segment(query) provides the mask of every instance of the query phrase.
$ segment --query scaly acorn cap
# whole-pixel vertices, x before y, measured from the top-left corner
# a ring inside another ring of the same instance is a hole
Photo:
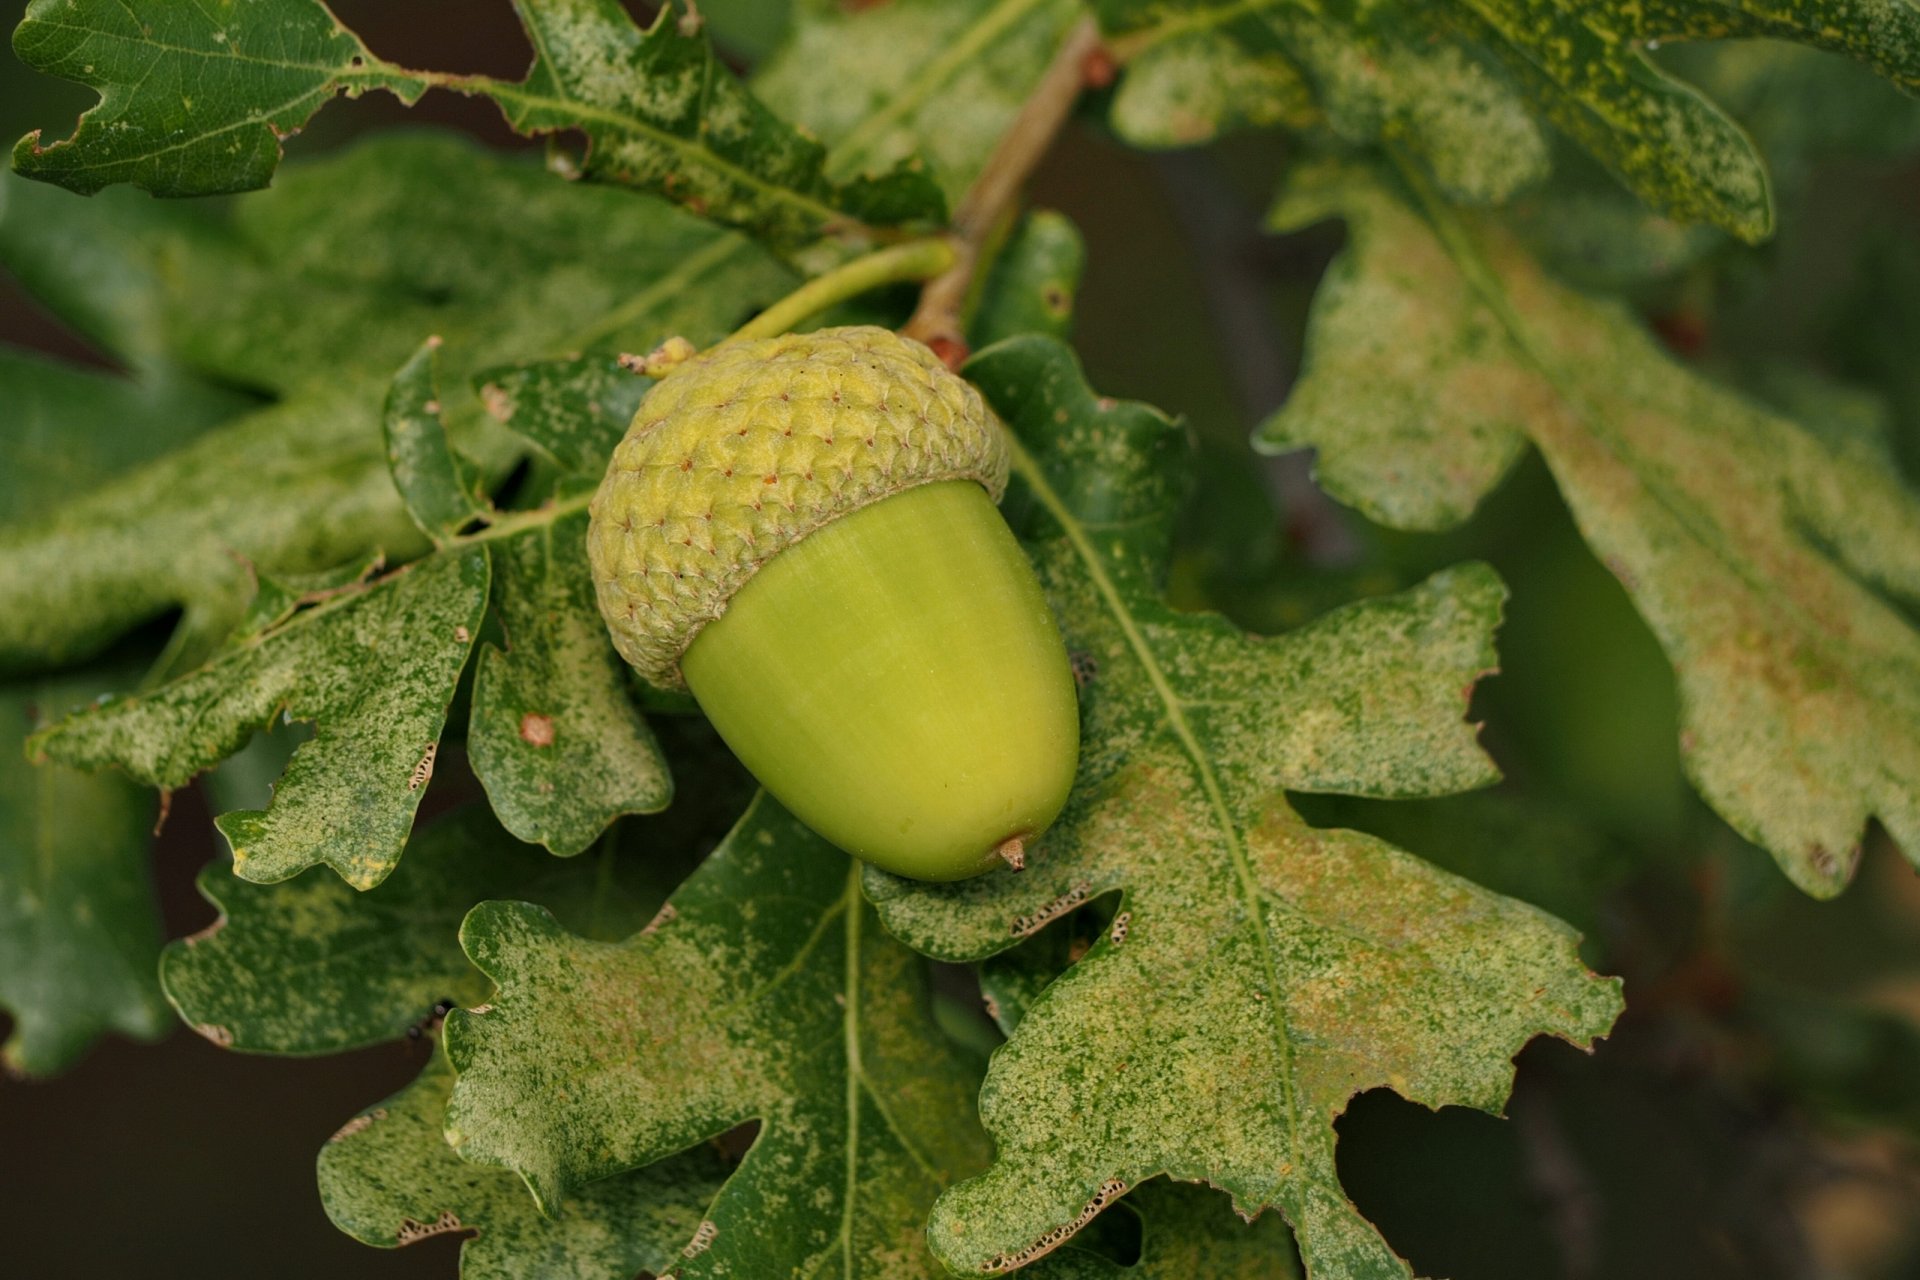
[[[684,688],[679,661],[704,625],[722,616],[736,592],[773,556],[836,519],[911,487],[954,479],[977,480],[997,503],[1006,486],[1009,462],[1001,426],[973,386],[956,376],[924,345],[882,328],[861,326],[721,344],[670,369],[645,397],[589,508],[588,551],[600,607],[621,656],[657,687]]]

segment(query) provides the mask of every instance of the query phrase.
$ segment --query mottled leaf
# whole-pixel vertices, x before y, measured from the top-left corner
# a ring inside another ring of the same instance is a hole
[[[225,647],[239,647],[291,618],[300,608],[319,603],[364,585],[384,567],[384,558],[377,554],[364,561],[350,561],[331,569],[303,575],[256,574],[256,591],[245,612],[225,638]]]
[[[1086,248],[1079,231],[1070,218],[1049,210],[1036,210],[1023,221],[994,264],[985,283],[969,336],[976,349],[1023,333],[1039,333],[1065,339],[1071,328],[1075,300],[1085,266]]]
[[[145,862],[156,805],[144,789],[117,775],[88,775],[58,766],[33,767],[20,749],[27,733],[68,702],[107,690],[135,675],[124,670],[112,673],[86,673],[0,688],[0,1004],[13,1015],[14,1029],[0,1050],[0,1064],[28,1075],[46,1075],[65,1069],[98,1034],[111,1030],[142,1038],[157,1038],[170,1023],[153,974],[161,936]]]
[[[1431,15],[1390,2],[1326,9],[1289,0],[1100,0],[1095,6],[1106,29],[1142,85],[1125,85],[1116,103],[1115,125],[1141,146],[1198,142],[1243,123],[1282,123],[1296,128],[1318,119],[1345,142],[1362,145],[1391,137],[1419,157],[1443,189],[1461,201],[1499,202],[1546,174],[1547,144],[1524,99],[1509,82],[1458,42],[1437,38]]]
[[[430,1015],[438,1001],[479,1005],[490,987],[468,962],[458,943],[459,922],[477,901],[497,897],[539,902],[594,938],[621,938],[647,920],[663,898],[659,854],[636,839],[605,838],[591,856],[572,863],[558,862],[512,838],[483,807],[469,807],[416,831],[399,866],[378,888],[358,893],[337,877],[317,869],[280,884],[260,885],[235,878],[224,864],[209,865],[199,876],[200,893],[221,913],[214,926],[167,946],[160,966],[161,984],[183,1020],[214,1042],[239,1051],[284,1054],[332,1053],[402,1036]]]
[[[647,929],[620,944],[594,943],[568,933],[546,912],[524,904],[490,903],[474,909],[461,932],[468,953],[499,989],[486,1009],[451,1016],[445,1042],[460,1076],[447,1112],[447,1136],[463,1156],[518,1171],[548,1212],[570,1212],[589,1183],[682,1151],[743,1122],[759,1121],[759,1134],[687,1243],[677,1273],[683,1277],[803,1275],[936,1277],[922,1240],[926,1205],[950,1177],[979,1165],[984,1152],[968,1117],[972,1081],[932,1019],[919,961],[880,931],[860,896],[854,865],[763,796]]]
[[[1249,1225],[1234,1212],[1229,1197],[1211,1188],[1157,1179],[1138,1188],[1126,1202],[1141,1217],[1141,1256],[1128,1267],[1070,1245],[1020,1273],[1034,1280],[1241,1280],[1296,1280],[1300,1273],[1290,1233],[1277,1213],[1264,1213]]]
[[[674,792],[665,761],[627,691],[627,670],[612,647],[597,606],[584,556],[587,519],[582,513],[494,543],[495,604],[506,633],[507,649],[485,646],[479,659],[468,744],[471,762],[502,822],[518,837],[566,856],[583,850],[616,816],[664,809]]]
[[[1080,8],[1067,0],[899,0],[883,5],[845,5],[833,0],[799,0],[788,40],[755,79],[755,87],[773,107],[829,143],[828,172],[845,176],[924,157],[949,200],[957,200],[972,181],[1047,65]]]
[[[792,274],[741,236],[725,233],[661,200],[606,186],[563,182],[524,157],[504,157],[447,134],[380,135],[322,162],[290,166],[270,191],[239,202],[226,235],[176,249],[167,313],[175,347],[197,367],[284,394],[337,379],[344,365],[390,378],[430,333],[440,335],[441,400],[458,449],[475,412],[468,380],[476,369],[500,363],[643,346],[677,330],[700,343],[725,334],[756,308],[791,288]]]
[[[1920,12],[1905,0],[1662,0],[1649,4],[1598,7],[1565,0],[1498,0],[1414,6],[1392,0],[1331,10],[1290,0],[1100,0],[1103,22],[1149,84],[1123,92],[1117,122],[1149,121],[1142,142],[1194,141],[1242,121],[1286,120],[1297,113],[1289,72],[1306,82],[1333,133],[1354,144],[1388,140],[1414,154],[1448,196],[1476,202],[1503,199],[1545,170],[1545,150],[1524,104],[1529,101],[1647,201],[1677,218],[1712,222],[1752,242],[1771,233],[1773,214],[1764,162],[1738,124],[1701,94],[1662,70],[1646,53],[1661,43],[1746,36],[1791,40],[1852,55],[1909,91],[1920,89]],[[1498,60],[1512,80],[1493,74],[1485,59]]]
[[[900,166],[884,176],[835,183],[824,174],[825,149],[774,115],[719,62],[697,16],[667,3],[649,29],[639,30],[617,0],[518,0],[516,7],[537,53],[532,67],[521,84],[488,81],[474,86],[495,99],[514,128],[527,133],[580,129],[589,139],[585,173],[665,195],[716,221],[743,228],[774,244],[793,248],[826,235],[858,232],[862,226],[940,219],[944,212],[939,190],[916,166]]]
[[[1555,284],[1494,221],[1460,219],[1429,202],[1420,213],[1381,182],[1359,172],[1323,169],[1301,175],[1274,215],[1284,229],[1334,213],[1347,218],[1353,242],[1317,302],[1308,336],[1308,369],[1293,398],[1258,434],[1264,448],[1317,447],[1323,485],[1374,518],[1399,527],[1442,528],[1464,518],[1527,439],[1541,449],[1589,545],[1626,588],[1674,664],[1680,687],[1682,761],[1703,797],[1742,834],[1769,849],[1796,884],[1821,897],[1838,892],[1851,877],[1866,821],[1877,817],[1914,860],[1920,850],[1920,635],[1895,600],[1920,600],[1920,505],[1881,458],[1779,417],[1679,366],[1622,311]]]
[[[237,873],[268,884],[324,862],[358,889],[377,885],[395,867],[429,778],[454,687],[477,633],[487,598],[488,561],[482,548],[444,552],[400,571],[375,586],[325,602],[151,693],[98,703],[34,737],[34,755],[92,769],[115,764],[143,783],[173,789],[239,748],[251,733],[281,716],[317,724],[316,736],[297,750],[267,810],[225,813],[217,824],[233,848]]]
[[[382,419],[390,475],[413,522],[438,546],[443,546],[487,512],[449,443],[442,416],[435,362],[441,339],[435,336],[428,338],[398,371],[389,387]]]
[[[1345,1198],[1335,1170],[1333,1120],[1355,1092],[1384,1085],[1423,1103],[1500,1108],[1512,1079],[1511,1055],[1536,1033],[1583,1041],[1606,1031],[1619,1008],[1618,988],[1585,972],[1566,926],[1355,832],[1313,830],[1284,804],[1281,787],[1392,796],[1441,793],[1481,784],[1493,775],[1461,713],[1472,682],[1490,667],[1502,586],[1484,566],[1454,569],[1405,594],[1343,608],[1286,637],[1250,638],[1213,616],[1177,614],[1158,600],[1179,465],[1180,433],[1150,408],[1095,399],[1064,347],[1035,337],[1005,342],[978,355],[966,369],[1017,434],[1010,515],[1027,542],[1085,680],[1082,768],[1065,814],[1029,853],[1027,868],[952,885],[924,885],[868,870],[867,887],[888,927],[917,948],[947,959],[975,959],[1006,949],[1082,901],[1120,890],[1120,905],[1105,936],[1039,999],[991,1063],[980,1108],[999,1155],[990,1172],[941,1196],[928,1228],[935,1255],[963,1273],[1019,1266],[1057,1246],[1126,1189],[1163,1173],[1229,1190],[1244,1214],[1277,1205],[1293,1226],[1310,1273],[1332,1276],[1401,1276],[1407,1269]]]
[[[1386,803],[1348,797],[1301,796],[1296,807],[1313,825],[1347,827],[1383,838],[1448,871],[1484,887],[1538,907],[1591,936],[1601,928],[1603,902],[1636,868],[1628,850],[1571,813],[1512,787],[1429,800]]]
[[[599,355],[572,359],[524,363],[487,370],[476,376],[482,401],[497,420],[526,439],[567,470],[597,486],[615,446],[621,441],[652,381],[624,369],[614,355]]]
[[[385,470],[375,418],[379,383],[353,378],[330,394],[319,392],[243,417],[39,517],[0,529],[0,670],[34,669],[88,657],[133,626],[177,607],[186,609],[185,624],[212,638],[238,620],[253,592],[252,565],[268,565],[286,573],[314,572],[380,547],[405,555],[423,543],[403,512]]]
[[[252,569],[278,576],[316,573],[379,551],[404,559],[424,546],[388,478],[378,414],[386,378],[430,331],[461,336],[448,350],[448,425],[455,445],[497,467],[502,455],[476,434],[480,417],[464,381],[474,362],[643,341],[677,330],[701,342],[725,333],[753,304],[782,292],[792,277],[762,252],[651,199],[566,183],[449,139],[405,138],[372,143],[319,165],[295,166],[271,192],[245,200],[229,234],[211,241],[205,229],[155,224],[118,200],[97,206],[54,191],[10,202],[0,222],[0,258],[37,273],[66,305],[148,365],[160,357],[148,346],[164,331],[171,350],[227,377],[279,389],[289,397],[33,521],[0,529],[0,671],[38,669],[84,657],[139,623],[179,607],[202,652],[232,624],[253,592]],[[124,257],[95,268],[47,228],[78,204],[95,242],[125,241]],[[138,280],[113,291],[95,278]]]
[[[1136,146],[1155,148],[1188,147],[1243,128],[1282,127],[1298,131],[1310,130],[1322,122],[1313,89],[1298,66],[1283,54],[1258,51],[1262,42],[1241,43],[1229,30],[1197,25],[1191,29],[1160,37],[1131,60],[1110,108],[1110,120],[1117,134]],[[1530,166],[1503,182],[1521,182],[1532,173]]]
[[[461,1280],[628,1280],[638,1272],[666,1272],[698,1229],[704,1210],[727,1174],[726,1162],[709,1146],[586,1186],[556,1217],[543,1216],[514,1174],[461,1160],[444,1140],[440,1126],[455,1075],[438,1052],[422,1076],[397,1095],[351,1119],[320,1152],[317,1171],[322,1204],[332,1221],[355,1239],[389,1249],[448,1232],[472,1232],[460,1251]]]
[[[73,138],[42,148],[38,130],[17,143],[12,157],[16,171],[87,194],[123,181],[163,196],[202,195],[266,187],[281,156],[281,139],[300,128],[319,107],[342,91],[355,96],[371,88],[387,89],[411,104],[426,88],[426,80],[379,61],[316,0],[225,0],[218,4],[183,4],[173,0],[33,0],[12,38],[19,59],[36,69],[99,89],[101,101],[82,116]]]

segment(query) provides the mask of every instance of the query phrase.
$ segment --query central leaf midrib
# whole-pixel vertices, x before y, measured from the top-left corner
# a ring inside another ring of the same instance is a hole
[[[524,86],[487,77],[437,76],[434,82],[449,88],[478,90],[502,102],[513,101],[528,109],[591,120],[634,135],[719,173],[722,177],[773,202],[795,207],[823,222],[864,225],[863,220],[796,189],[771,183],[711,150],[632,115],[572,98],[557,98],[527,90]]]
[[[1280,1026],[1281,988],[1279,966],[1265,925],[1264,896],[1251,867],[1240,833],[1210,761],[1192,729],[1166,675],[1089,540],[1022,441],[1009,429],[1004,432],[1017,471],[1065,533],[1115,620],[1163,706],[1168,725],[1191,760],[1225,839],[1251,928],[1256,936],[1274,1014],[1267,1019],[1279,1065],[1281,1088],[1287,1112],[1289,1146],[1298,1158],[1301,1123],[1293,1071],[1292,1045],[1286,1029]]]

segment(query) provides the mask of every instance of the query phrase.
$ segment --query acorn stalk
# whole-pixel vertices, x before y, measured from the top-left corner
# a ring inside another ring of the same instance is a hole
[[[1063,808],[1078,758],[1078,705],[1063,643],[1030,565],[993,504],[1005,486],[1008,459],[1000,427],[976,392],[921,345],[879,328],[850,328],[724,344],[671,370],[645,399],[593,502],[588,545],[601,607],[620,652],[652,683],[689,689],[745,766],[798,817],[848,852],[898,874],[947,881],[1023,860],[1025,847]]]

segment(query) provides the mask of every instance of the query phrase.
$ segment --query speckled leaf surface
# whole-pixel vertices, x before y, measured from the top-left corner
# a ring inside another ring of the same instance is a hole
[[[658,199],[596,184],[564,182],[524,157],[505,157],[443,133],[377,135],[322,161],[289,166],[270,191],[238,201],[226,235],[175,251],[167,317],[174,343],[198,368],[283,393],[336,379],[343,364],[378,374],[384,385],[430,334],[445,339],[439,357],[442,399],[457,448],[468,417],[478,416],[467,381],[474,370],[504,361],[563,356],[656,341],[668,325],[698,331],[700,342],[725,333],[761,303],[790,289],[793,277],[764,251]]]
[[[1280,788],[1401,796],[1461,790],[1494,776],[1462,714],[1471,684],[1488,669],[1503,588],[1484,566],[1453,569],[1402,595],[1347,607],[1282,638],[1250,638],[1214,616],[1176,614],[1157,597],[1184,446],[1178,429],[1148,407],[1096,400],[1064,346],[1035,337],[1005,342],[978,355],[966,369],[1020,438],[1008,514],[1027,541],[1065,634],[1085,673],[1082,768],[1064,816],[1029,852],[1027,870],[932,886],[867,872],[867,888],[889,930],[940,958],[977,959],[1008,948],[1084,900],[1121,892],[1109,933],[1042,996],[991,1063],[980,1111],[999,1153],[990,1171],[943,1194],[928,1226],[935,1255],[960,1273],[1008,1269],[1045,1254],[1127,1189],[1161,1173],[1230,1190],[1243,1213],[1277,1205],[1291,1222],[1312,1275],[1403,1276],[1407,1269],[1344,1197],[1335,1171],[1333,1120],[1355,1092],[1384,1085],[1422,1103],[1501,1107],[1512,1079],[1511,1055],[1537,1033],[1583,1042],[1606,1031],[1619,1008],[1619,992],[1578,963],[1573,932],[1535,909],[1475,887],[1369,836],[1310,828],[1282,800]]]
[[[442,341],[437,335],[429,337],[396,373],[388,389],[382,417],[390,476],[411,518],[421,531],[441,548],[488,511],[451,447],[442,417],[443,410],[436,374],[436,357]]]
[[[486,999],[488,984],[468,963],[458,943],[458,925],[470,906],[486,898],[508,897],[542,903],[594,937],[622,937],[657,908],[660,897],[646,873],[647,852],[608,840],[579,862],[560,863],[512,838],[483,807],[463,809],[416,832],[398,869],[376,888],[360,893],[331,873],[316,869],[277,885],[259,885],[235,878],[223,863],[210,866],[198,877],[201,894],[221,912],[214,926],[167,946],[159,969],[165,993],[185,1022],[216,1043],[241,1051],[284,1054],[328,1054],[400,1037],[429,1016],[438,1000],[473,1006]]]
[[[1323,169],[1302,175],[1274,215],[1283,228],[1333,214],[1347,218],[1354,241],[1314,308],[1304,381],[1258,438],[1268,448],[1317,446],[1324,484],[1384,523],[1430,528],[1458,522],[1495,481],[1522,438],[1539,446],[1589,545],[1626,588],[1672,660],[1680,683],[1682,761],[1704,798],[1742,834],[1769,849],[1795,883],[1820,897],[1839,892],[1851,876],[1867,819],[1877,818],[1913,860],[1920,850],[1920,635],[1897,602],[1920,600],[1920,505],[1884,461],[1831,433],[1804,429],[1680,367],[1622,311],[1553,283],[1495,222],[1461,220],[1429,202],[1419,213],[1381,182],[1361,172]]]
[[[15,169],[84,192],[127,181],[164,195],[205,194],[265,187],[280,159],[282,140],[336,94],[383,87],[410,104],[431,84],[493,98],[513,128],[529,134],[579,130],[589,138],[585,174],[656,193],[776,245],[794,248],[827,236],[866,236],[872,227],[942,218],[942,194],[917,163],[902,163],[883,175],[830,180],[821,144],[774,115],[719,62],[696,12],[667,5],[643,32],[616,0],[523,0],[515,5],[536,54],[522,82],[398,67],[375,56],[317,0],[244,0],[214,8],[152,0],[36,0],[14,36],[15,49],[30,66],[98,88],[103,101],[82,118],[74,139],[43,149],[32,134],[14,149]]]
[[[476,678],[468,744],[470,760],[502,822],[520,838],[567,856],[581,851],[620,814],[657,812],[669,803],[674,788],[664,758],[628,693],[627,670],[611,646],[583,561],[587,520],[583,512],[495,543],[495,606],[506,633],[506,649],[483,645]]]
[[[27,762],[20,744],[53,708],[105,691],[134,672],[76,674],[0,688],[0,1004],[13,1016],[13,1031],[0,1048],[0,1065],[27,1075],[53,1074],[71,1064],[94,1038],[108,1030],[142,1038],[158,1037],[171,1024],[153,976],[161,935],[145,862],[155,807],[152,797],[134,783],[116,775],[90,775],[58,766],[34,767]]]
[[[380,550],[399,560],[425,547],[389,479],[379,414],[388,379],[428,333],[447,334],[445,419],[455,445],[497,466],[501,454],[465,381],[472,368],[507,355],[603,348],[679,330],[701,342],[723,333],[758,301],[780,294],[792,277],[762,251],[656,201],[561,181],[446,138],[383,139],[284,174],[273,191],[243,200],[229,232],[155,219],[120,200],[83,201],[53,190],[12,189],[0,225],[0,260],[114,345],[109,349],[147,366],[170,354],[222,377],[279,391],[286,397],[34,519],[0,529],[0,671],[39,669],[88,656],[131,627],[179,606],[203,650],[244,610],[256,571],[273,575],[315,573]],[[76,255],[56,229],[73,220],[122,252],[106,263]]]
[[[36,518],[0,529],[0,671],[37,669],[88,657],[134,626],[178,606],[186,610],[182,625],[214,639],[238,618],[254,592],[253,565],[267,565],[286,572],[315,571],[380,547],[403,555],[419,549],[423,541],[408,522],[385,471],[376,418],[379,383],[351,378],[333,393],[316,392],[240,418]]]
[[[476,374],[480,397],[488,412],[506,427],[523,437],[580,481],[597,484],[616,445],[621,441],[652,381],[622,368],[615,356],[599,355],[503,366]]]
[[[13,35],[13,51],[30,67],[96,88],[102,100],[82,116],[73,138],[42,147],[38,130],[19,141],[12,156],[16,171],[87,194],[123,181],[165,196],[204,195],[265,187],[281,157],[281,141],[335,95],[381,87],[412,103],[426,88],[424,80],[381,63],[316,0],[229,0],[211,5],[162,0],[33,0]]]
[[[581,1190],[555,1218],[543,1215],[512,1172],[464,1161],[446,1144],[440,1126],[455,1074],[438,1052],[422,1076],[397,1095],[359,1114],[340,1129],[320,1152],[317,1171],[322,1205],[337,1227],[369,1245],[392,1248],[448,1232],[472,1232],[460,1251],[461,1280],[628,1280],[640,1271],[665,1273],[696,1233],[704,1210],[727,1174],[726,1162],[711,1147],[701,1147],[644,1168],[597,1181]]]
[[[452,550],[410,566],[371,587],[326,602],[149,694],[119,698],[87,708],[33,738],[34,755],[89,769],[116,765],[144,784],[174,789],[245,744],[249,734],[280,717],[317,724],[315,737],[297,749],[266,810],[227,812],[217,822],[233,849],[238,874],[271,884],[318,864],[329,865],[357,889],[377,885],[395,867],[431,773],[448,708],[486,607],[489,567],[484,549]]]
[[[1291,0],[1100,0],[1095,6],[1107,34],[1128,61],[1127,79],[1115,103],[1115,126],[1140,146],[1191,144],[1241,124],[1281,123],[1295,128],[1320,122],[1337,137],[1357,146],[1392,137],[1417,156],[1451,197],[1472,202],[1500,201],[1546,174],[1547,143],[1524,98],[1508,80],[1455,41],[1436,38],[1430,14],[1387,3],[1322,7]]]
[[[1746,135],[1726,113],[1648,58],[1648,49],[1678,41],[1751,36],[1796,41],[1854,56],[1909,91],[1920,89],[1920,12],[1905,0],[1733,0],[1664,0],[1651,4],[1597,6],[1566,0],[1493,0],[1417,6],[1386,0],[1330,8],[1287,0],[1100,0],[1103,23],[1145,83],[1124,88],[1116,107],[1116,125],[1147,121],[1139,140],[1147,145],[1197,141],[1241,122],[1300,124],[1298,83],[1306,84],[1332,132],[1350,143],[1389,141],[1413,154],[1448,196],[1474,202],[1503,199],[1545,171],[1546,155],[1527,103],[1583,146],[1649,203],[1678,218],[1712,222],[1751,242],[1771,233],[1773,213],[1764,163]]]
[[[451,1017],[445,1043],[460,1076],[447,1112],[447,1136],[464,1157],[521,1173],[546,1209],[565,1213],[596,1180],[647,1165],[747,1121],[759,1121],[758,1136],[685,1245],[677,1274],[690,1278],[789,1275],[908,1278],[938,1275],[922,1244],[926,1206],[947,1180],[984,1162],[981,1136],[966,1122],[974,1081],[931,1017],[920,960],[882,933],[862,900],[851,862],[763,797],[646,929],[620,944],[598,944],[568,933],[546,912],[525,904],[489,903],[475,909],[461,931],[468,953],[499,988],[486,1009]]]
[[[514,128],[527,133],[579,128],[589,139],[586,174],[661,193],[717,221],[746,229],[770,243],[793,248],[825,235],[858,232],[864,225],[939,220],[944,212],[939,190],[917,166],[903,165],[882,176],[833,182],[824,173],[825,152],[820,144],[774,115],[718,61],[698,17],[669,3],[643,32],[616,0],[518,0],[516,7],[536,51],[534,64],[520,85],[489,83],[487,89]]]
[[[1046,66],[1080,8],[1069,0],[900,0],[884,5],[844,5],[831,0],[800,0],[787,41],[755,79],[755,87],[776,109],[830,143],[828,172],[841,176],[924,157],[950,202],[958,199],[972,180]]]
[[[1133,1190],[1118,1209],[1142,1218],[1141,1260],[1130,1270],[1079,1246],[1079,1236],[1020,1273],[1038,1280],[1121,1280],[1181,1280],[1202,1276],[1224,1280],[1296,1280],[1300,1272],[1292,1237],[1279,1213],[1265,1212],[1249,1224],[1233,1211],[1230,1198],[1216,1190],[1157,1178]],[[1113,926],[1096,904],[1080,910],[976,966],[989,1017],[1009,1036],[1048,987]]]
[[[1301,1273],[1286,1226],[1277,1213],[1265,1213],[1249,1225],[1234,1212],[1228,1197],[1210,1188],[1158,1179],[1139,1188],[1126,1203],[1142,1217],[1140,1260],[1127,1267],[1069,1245],[1021,1273],[1035,1280],[1245,1280],[1297,1280]]]

